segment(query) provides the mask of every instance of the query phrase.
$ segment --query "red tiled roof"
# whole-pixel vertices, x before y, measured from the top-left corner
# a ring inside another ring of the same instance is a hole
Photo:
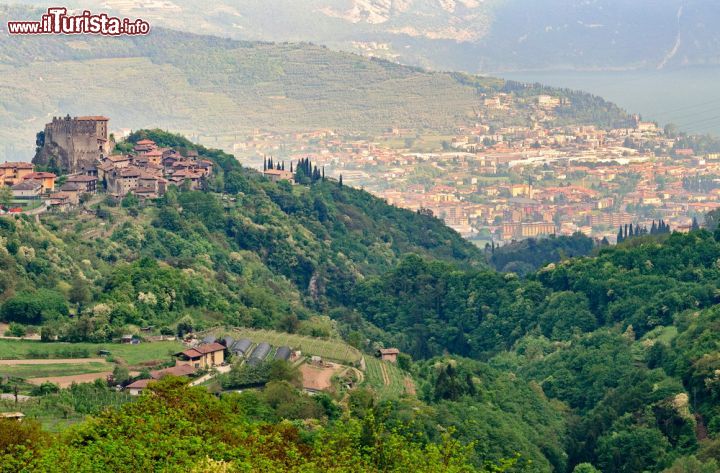
[[[67,178],[66,182],[70,183],[79,182],[89,182],[96,181],[99,179],[98,178],[94,176],[83,175],[80,175],[76,176],[72,176]]]
[[[153,141],[148,139],[142,139],[144,140],[140,140],[136,143],[139,145],[153,145],[157,144]]]
[[[226,347],[216,342],[206,344],[202,344],[194,347],[195,350],[203,354],[211,353],[219,351],[224,351]]]
[[[33,172],[23,177],[23,179],[40,179],[51,178],[55,178],[57,177],[55,174],[47,172]]]
[[[33,169],[33,164],[28,162],[6,162],[2,164],[0,164],[0,168],[5,169],[9,169],[7,168],[14,169]]]
[[[155,381],[154,379],[141,379],[134,382],[127,386],[126,385],[126,389],[143,389],[147,387],[149,383]]]
[[[165,376],[171,375],[172,376],[189,376],[195,373],[196,369],[189,365],[176,365],[176,366],[169,368],[158,370],[151,371],[150,374],[154,379],[160,379]]]
[[[109,121],[109,118],[102,116],[80,116],[82,117],[77,117],[77,120],[86,121]]]

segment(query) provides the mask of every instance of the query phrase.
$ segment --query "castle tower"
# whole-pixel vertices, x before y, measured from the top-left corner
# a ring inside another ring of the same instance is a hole
[[[42,141],[38,141],[39,150],[33,160],[33,164],[44,165],[53,164],[66,173],[73,173],[82,172],[94,166],[111,151],[111,144],[108,138],[108,118],[103,116],[84,116],[72,118],[69,115],[65,117],[54,117],[51,123],[46,124]]]

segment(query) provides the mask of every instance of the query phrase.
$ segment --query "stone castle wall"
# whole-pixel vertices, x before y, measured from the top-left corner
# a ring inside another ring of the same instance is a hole
[[[95,165],[98,160],[109,153],[109,147],[107,121],[98,119],[83,119],[66,117],[54,117],[52,121],[45,126],[45,144],[36,157],[37,164],[46,164],[52,157],[66,172],[79,172]]]

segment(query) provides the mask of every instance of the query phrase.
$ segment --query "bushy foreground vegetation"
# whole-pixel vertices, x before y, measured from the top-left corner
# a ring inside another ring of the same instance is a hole
[[[0,456],[4,471],[183,471],[278,471],[299,472],[322,471],[386,471],[453,472],[476,471],[466,459],[464,446],[447,435],[441,443],[429,443],[415,440],[393,431],[369,414],[362,419],[345,418],[340,422],[309,427],[290,422],[268,423],[254,420],[246,414],[248,400],[236,395],[219,400],[202,388],[187,388],[181,380],[169,378],[157,383],[136,402],[129,403],[118,409],[108,410],[56,436],[45,434],[31,421],[19,422],[1,421]]]

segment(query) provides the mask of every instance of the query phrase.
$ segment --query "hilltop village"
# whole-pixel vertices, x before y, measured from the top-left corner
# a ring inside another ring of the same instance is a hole
[[[119,199],[132,194],[140,199],[157,198],[162,196],[170,185],[185,186],[192,190],[201,189],[203,181],[213,173],[213,161],[200,159],[195,151],[186,151],[184,155],[172,148],[162,148],[150,140],[140,140],[127,152],[118,152],[108,134],[108,118],[99,116],[56,118],[46,126],[38,152],[32,163],[22,162],[7,162],[0,165],[0,178],[3,186],[10,189],[12,199],[2,203],[5,207],[4,211],[12,213],[29,212],[40,212],[46,210],[67,211],[96,194],[101,193]],[[56,173],[47,171],[56,168]]]
[[[459,233],[480,244],[505,242],[546,235],[570,235],[579,232],[599,240],[615,243],[620,227],[650,228],[658,221],[677,231],[688,231],[703,214],[720,206],[720,153],[696,153],[682,136],[636,117],[628,127],[605,130],[594,126],[548,127],[543,123],[568,105],[561,98],[539,95],[533,105],[537,121],[531,126],[494,127],[480,123],[457,128],[455,136],[420,135],[411,130],[391,129],[379,137],[363,138],[342,135],[330,129],[284,135],[258,131],[231,146],[241,162],[260,168],[269,179],[293,181],[292,163],[287,171],[284,164],[310,160],[331,178],[343,177],[345,184],[361,187],[393,205],[435,215]],[[186,185],[195,190],[203,187],[203,180],[212,174],[212,161],[200,159],[195,152],[161,148],[149,140],[142,140],[120,153],[108,131],[108,117],[67,117],[49,122],[38,141],[39,147],[33,163],[7,163],[0,165],[3,185],[10,187],[15,204],[4,207],[16,211],[36,207],[65,210],[75,207],[86,194],[105,193],[119,199],[131,193],[139,198],[161,197],[169,185]],[[485,109],[513,109],[512,96],[499,94],[484,102]],[[60,173],[46,172],[54,166]],[[481,115],[479,122],[489,121]]]
[[[514,240],[553,234],[571,235],[578,232],[614,243],[620,226],[632,225],[650,228],[653,222],[662,220],[674,230],[689,231],[695,219],[720,206],[720,153],[697,153],[684,145],[682,138],[635,116],[631,126],[606,130],[593,126],[570,126],[545,128],[540,121],[534,125],[496,128],[481,124],[458,128],[454,136],[421,136],[410,130],[391,129],[382,136],[370,139],[342,136],[329,129],[286,136],[260,132],[233,147],[236,154],[249,156],[267,155],[292,159],[309,157],[332,177],[343,176],[346,183],[366,190],[400,207],[432,213],[467,238],[500,244]],[[558,98],[539,96],[536,106],[547,113],[564,106]],[[488,107],[508,107],[500,93]]]

